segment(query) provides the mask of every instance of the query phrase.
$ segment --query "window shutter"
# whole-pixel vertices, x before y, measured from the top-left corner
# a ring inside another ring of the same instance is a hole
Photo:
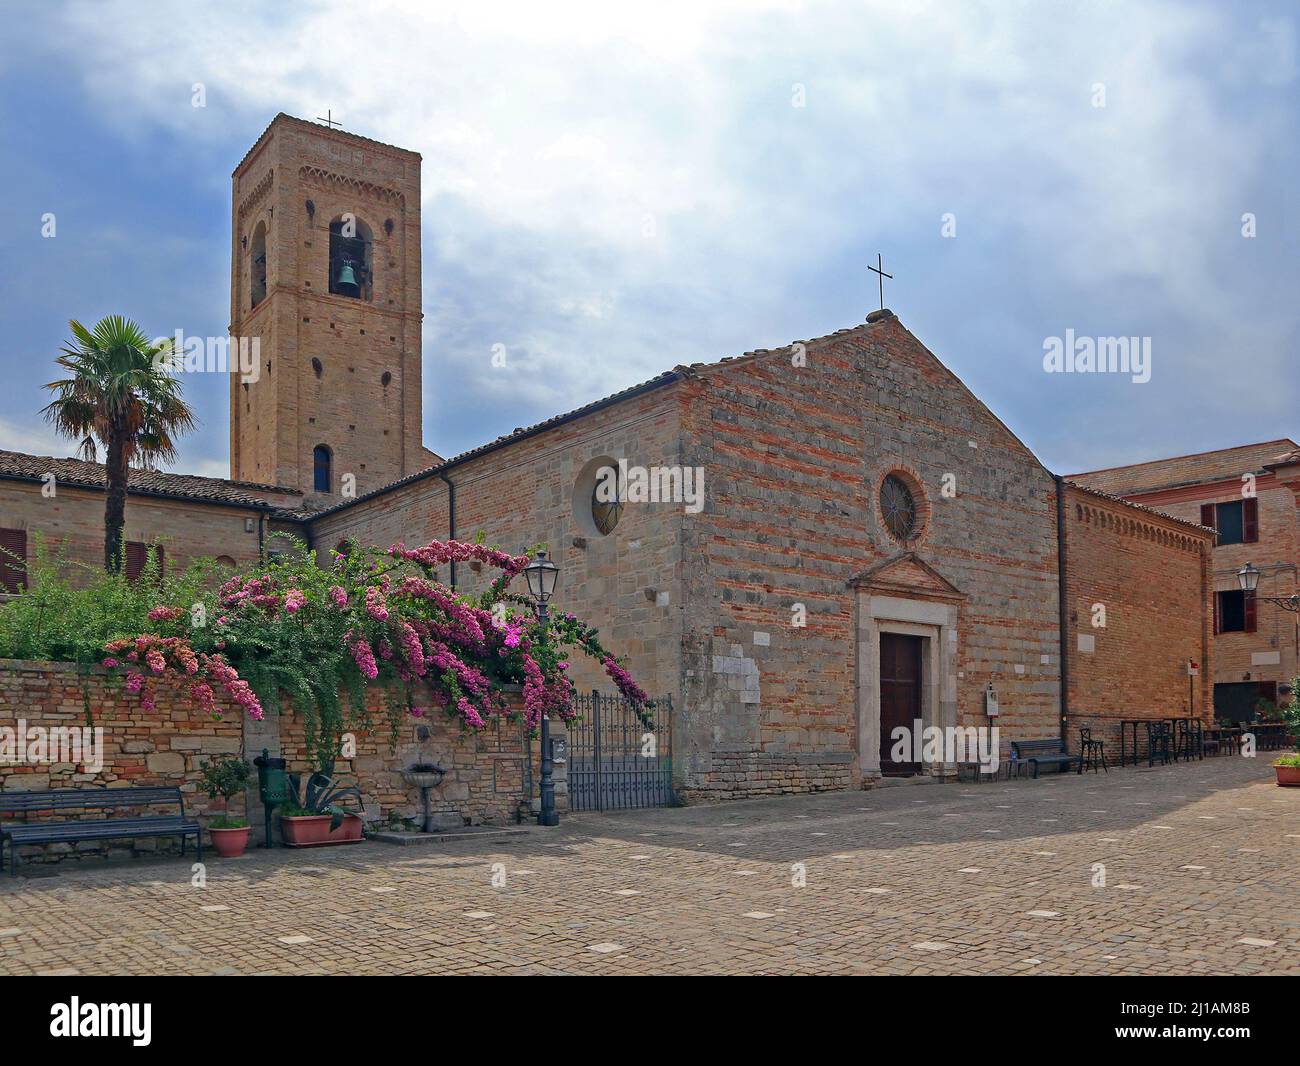
[[[1256,594],[1253,592],[1245,592],[1243,596],[1244,618],[1244,632],[1251,633],[1256,631]]]
[[[1221,632],[1220,625],[1220,603],[1221,593],[1215,592],[1212,597],[1213,631],[1217,635]]]
[[[0,585],[6,593],[19,593],[26,582],[26,531],[18,529],[0,529]]]
[[[147,560],[147,546],[141,542],[127,542],[125,549],[125,569],[128,582],[138,579],[143,570]]]
[[[1217,529],[1215,509],[1215,503],[1201,504],[1200,515],[1200,524],[1210,528]]]
[[[1259,537],[1258,518],[1258,499],[1253,497],[1243,499],[1243,543],[1251,543],[1258,542]]]

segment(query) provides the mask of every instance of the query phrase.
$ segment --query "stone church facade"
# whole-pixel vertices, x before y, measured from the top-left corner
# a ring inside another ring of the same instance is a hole
[[[684,798],[716,798],[866,786],[893,772],[955,773],[951,762],[915,767],[894,757],[889,738],[895,724],[999,728],[1002,741],[1062,736],[1075,748],[1081,724],[1114,738],[1119,717],[1206,716],[1212,703],[1212,529],[1055,476],[889,311],[820,338],[707,364],[678,365],[652,380],[443,461],[421,443],[419,158],[416,154],[279,115],[234,172],[231,334],[259,336],[262,374],[248,383],[232,378],[232,480],[137,474],[127,507],[128,537],[165,543],[171,561],[204,554],[255,559],[270,530],[291,530],[323,554],[351,538],[381,544],[485,536],[511,551],[544,542],[562,569],[557,605],[590,619],[651,694],[673,698],[674,781]],[[92,545],[103,520],[94,464],[77,464],[57,516],[40,497],[39,466],[59,461],[0,453],[0,526]],[[603,470],[621,469],[625,502],[613,507],[595,498]],[[467,592],[487,578],[465,567],[442,576]],[[645,501],[631,491],[641,476],[676,498]],[[599,685],[596,674],[577,673],[580,685]]]

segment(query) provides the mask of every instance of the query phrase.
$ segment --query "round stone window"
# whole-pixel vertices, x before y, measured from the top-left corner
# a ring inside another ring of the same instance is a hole
[[[616,459],[605,455],[591,460],[585,465],[575,481],[572,497],[573,518],[580,531],[588,537],[605,537],[612,533],[619,523],[624,509],[623,486],[619,484],[619,465]]]
[[[621,487],[618,482],[618,469],[615,465],[600,469],[592,491],[591,506],[591,516],[596,529],[602,535],[609,535],[617,525],[622,514],[623,506]]]
[[[895,474],[888,474],[880,486],[879,501],[882,518],[887,529],[896,540],[905,541],[912,539],[917,530],[917,504],[912,490],[902,478]]]

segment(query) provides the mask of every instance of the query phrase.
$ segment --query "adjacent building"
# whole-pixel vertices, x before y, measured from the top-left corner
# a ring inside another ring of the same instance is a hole
[[[1300,666],[1300,615],[1276,603],[1300,592],[1296,574],[1300,555],[1296,489],[1300,476],[1300,450],[1290,438],[1251,444],[1073,475],[1073,481],[1214,529],[1216,535],[1212,556],[1214,653],[1213,696],[1216,717],[1243,720],[1252,718],[1260,703],[1276,703],[1280,685],[1291,683]],[[1249,562],[1261,572],[1255,592],[1244,591],[1237,573]]]

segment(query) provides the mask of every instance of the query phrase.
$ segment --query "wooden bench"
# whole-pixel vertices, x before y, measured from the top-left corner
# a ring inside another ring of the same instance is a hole
[[[10,848],[11,874],[16,876],[19,859],[18,850],[23,845],[147,837],[178,836],[181,841],[181,855],[185,853],[186,836],[194,836],[199,862],[202,858],[201,827],[197,821],[186,819],[181,791],[173,787],[140,787],[136,788],[97,788],[36,791],[0,792],[0,870],[3,865],[3,849],[6,841]],[[30,815],[50,812],[102,810],[127,807],[142,808],[158,806],[177,806],[180,814],[156,814],[119,818],[86,818],[51,821],[30,819]],[[7,823],[5,817],[21,813],[28,819],[20,823]]]
[[[1063,771],[1070,766],[1082,766],[1081,756],[1069,754],[1066,750],[1064,740],[1057,738],[1022,741],[1013,741],[1011,745],[1013,766],[1018,769],[1018,764],[1027,763],[1033,767],[1033,778],[1038,779],[1040,765],[1059,765]]]

